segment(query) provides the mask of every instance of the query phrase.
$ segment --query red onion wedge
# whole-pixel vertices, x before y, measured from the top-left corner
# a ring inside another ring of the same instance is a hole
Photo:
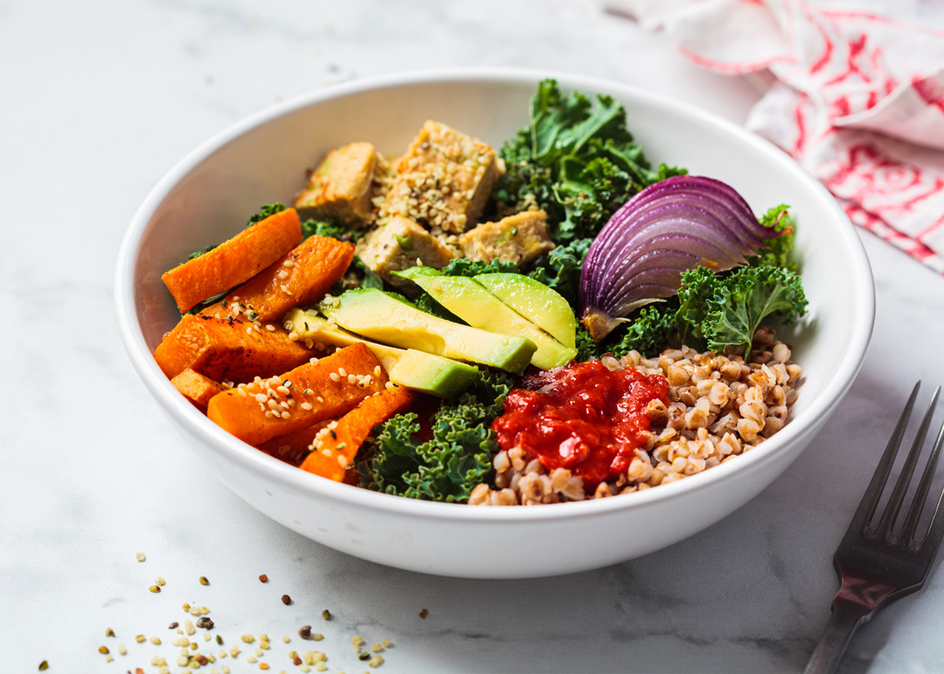
[[[579,294],[581,320],[595,341],[600,341],[632,311],[651,302],[670,297],[678,292],[682,271],[698,266],[706,266],[721,271],[743,264],[745,257],[766,246],[764,241],[778,236],[779,232],[760,224],[742,196],[727,184],[712,178],[688,175],[673,177],[647,187],[617,210],[592,243],[582,269]]]

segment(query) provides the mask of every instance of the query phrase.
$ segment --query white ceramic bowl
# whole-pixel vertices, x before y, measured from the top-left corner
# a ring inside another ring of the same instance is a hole
[[[600,567],[656,551],[702,530],[739,508],[773,481],[808,445],[849,388],[862,362],[871,334],[874,310],[873,284],[868,262],[854,229],[830,195],[781,151],[736,126],[698,110],[623,85],[570,75],[506,70],[475,70],[411,74],[356,82],[307,95],[256,114],[201,145],[166,175],[139,208],[121,246],[116,273],[116,304],[122,338],[136,371],[187,442],[229,488],[261,512],[303,535],[349,554],[400,568],[451,576],[502,578],[546,576]],[[645,492],[601,500],[534,507],[490,508],[417,501],[372,492],[322,479],[285,464],[233,438],[204,417],[177,393],[155,363],[151,352],[177,319],[175,307],[159,276],[191,251],[232,236],[261,204],[289,200],[305,181],[305,171],[330,149],[351,141],[368,140],[387,153],[402,151],[426,119],[438,120],[497,146],[528,121],[529,102],[540,78],[554,75],[565,89],[609,93],[627,106],[629,127],[654,163],[663,161],[729,182],[760,212],[781,202],[791,204],[798,220],[797,246],[810,307],[809,320],[789,338],[806,375],[790,423],[772,439],[738,458],[698,475]]]

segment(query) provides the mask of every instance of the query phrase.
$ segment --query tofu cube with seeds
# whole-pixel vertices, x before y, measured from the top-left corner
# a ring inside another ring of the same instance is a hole
[[[496,259],[523,265],[529,264],[555,247],[548,234],[546,214],[543,210],[529,210],[504,218],[497,222],[489,222],[481,224],[459,237],[459,245],[468,259],[490,262]]]
[[[427,121],[404,155],[397,162],[391,186],[381,210],[382,215],[391,216],[402,215],[429,229],[437,228],[448,233],[461,233],[476,224],[484,209],[495,181],[504,171],[494,149],[486,143],[454,130],[439,122]]]
[[[408,281],[393,275],[394,271],[400,271],[420,264],[438,269],[442,268],[455,257],[454,253],[422,227],[405,217],[396,216],[367,234],[358,244],[357,253],[366,265],[385,280],[396,286],[408,285]]]
[[[362,225],[373,217],[372,189],[378,160],[377,154],[372,144],[364,142],[355,142],[330,151],[312,175],[307,188],[296,195],[294,206],[302,217],[327,217],[352,225]]]

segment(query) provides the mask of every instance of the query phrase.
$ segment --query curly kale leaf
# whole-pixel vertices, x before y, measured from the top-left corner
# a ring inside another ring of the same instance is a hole
[[[547,212],[553,238],[561,244],[574,239],[593,237],[627,199],[649,184],[684,171],[663,166],[654,171],[626,127],[626,110],[609,96],[598,95],[594,100],[576,91],[564,96],[555,80],[543,80],[532,101],[530,125],[519,130],[515,137],[505,143],[499,151],[508,171],[498,182],[495,195],[497,201],[517,211],[535,204]]]
[[[247,223],[246,227],[250,227],[263,220],[275,214],[287,209],[286,205],[279,202],[267,205],[263,205],[257,213],[250,217]]]
[[[342,240],[346,240],[350,239],[350,231],[346,227],[330,221],[307,219],[301,225],[303,240],[313,235],[317,235]]]
[[[576,307],[578,294],[581,270],[593,239],[585,238],[571,241],[565,245],[559,246],[536,262],[528,276],[557,291],[570,303],[572,307]]]
[[[489,273],[517,273],[520,271],[519,266],[514,263],[502,261],[498,259],[488,262],[463,258],[459,258],[451,261],[440,271],[444,276],[456,276],[473,277],[480,274]]]
[[[748,263],[752,266],[767,266],[782,267],[796,272],[797,264],[790,260],[794,242],[794,220],[786,205],[781,204],[770,209],[759,220],[760,224],[781,233],[777,237],[765,241],[767,247],[758,250],[756,256],[748,257]]]
[[[509,375],[496,371],[486,370],[473,388],[455,400],[443,402],[431,419],[431,439],[424,441],[418,439],[421,428],[416,414],[410,413],[396,415],[376,428],[373,454],[359,466],[365,486],[382,492],[419,499],[452,502],[467,501],[472,489],[492,476],[492,457],[499,448],[490,427],[492,420],[501,414],[504,400],[513,383]]]
[[[659,354],[666,345],[671,335],[676,329],[676,315],[679,305],[677,296],[664,301],[647,305],[637,310],[625,326],[616,332],[615,338],[607,341],[608,350],[617,357],[621,357],[634,349],[644,357],[653,357]]]
[[[781,267],[766,266],[762,267],[742,266],[728,273],[716,275],[706,268],[698,268],[684,272],[679,292],[680,308],[675,319],[684,344],[703,344],[713,351],[722,352],[729,347],[734,351],[745,354],[749,352],[754,333],[766,316],[779,315],[785,324],[794,324],[806,311],[807,303],[800,278],[795,272]]]

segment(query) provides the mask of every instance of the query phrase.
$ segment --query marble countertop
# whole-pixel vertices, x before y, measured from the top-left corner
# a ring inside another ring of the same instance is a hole
[[[3,229],[0,251],[0,305],[6,307],[0,416],[0,672],[32,672],[46,659],[50,672],[156,672],[155,655],[179,671],[171,621],[184,624],[183,602],[209,607],[226,649],[239,644],[244,654],[209,665],[244,672],[259,668],[247,660],[259,643],[242,643],[240,634],[269,634],[271,671],[295,671],[287,651],[317,649],[328,654],[329,671],[364,672],[349,638],[392,639],[380,672],[728,672],[801,671],[827,616],[837,585],[830,559],[914,380],[944,384],[944,307],[944,279],[868,233],[860,233],[874,269],[878,308],[873,341],[860,375],[835,415],[799,460],[765,492],[716,526],[658,553],[604,569],[559,578],[490,582],[430,577],[359,561],[303,538],[260,515],[227,490],[184,448],[130,366],[117,335],[111,281],[120,240],[137,206],[166,170],[206,137],[275,102],[344,80],[406,70],[476,65],[533,67],[580,73],[636,84],[743,122],[759,93],[751,81],[706,74],[630,22],[604,14],[593,1],[538,0],[458,2],[365,0],[360,2],[179,0],[67,2],[8,0],[0,3],[0,189]],[[944,577],[936,569],[924,591],[893,604],[859,631],[842,666],[844,672],[919,672],[939,670],[944,662]],[[295,631],[306,622],[326,636],[322,642],[301,642]],[[147,591],[158,576],[167,580],[160,595]],[[161,645],[135,642],[138,634],[162,639]],[[114,662],[98,651],[107,645]]]

